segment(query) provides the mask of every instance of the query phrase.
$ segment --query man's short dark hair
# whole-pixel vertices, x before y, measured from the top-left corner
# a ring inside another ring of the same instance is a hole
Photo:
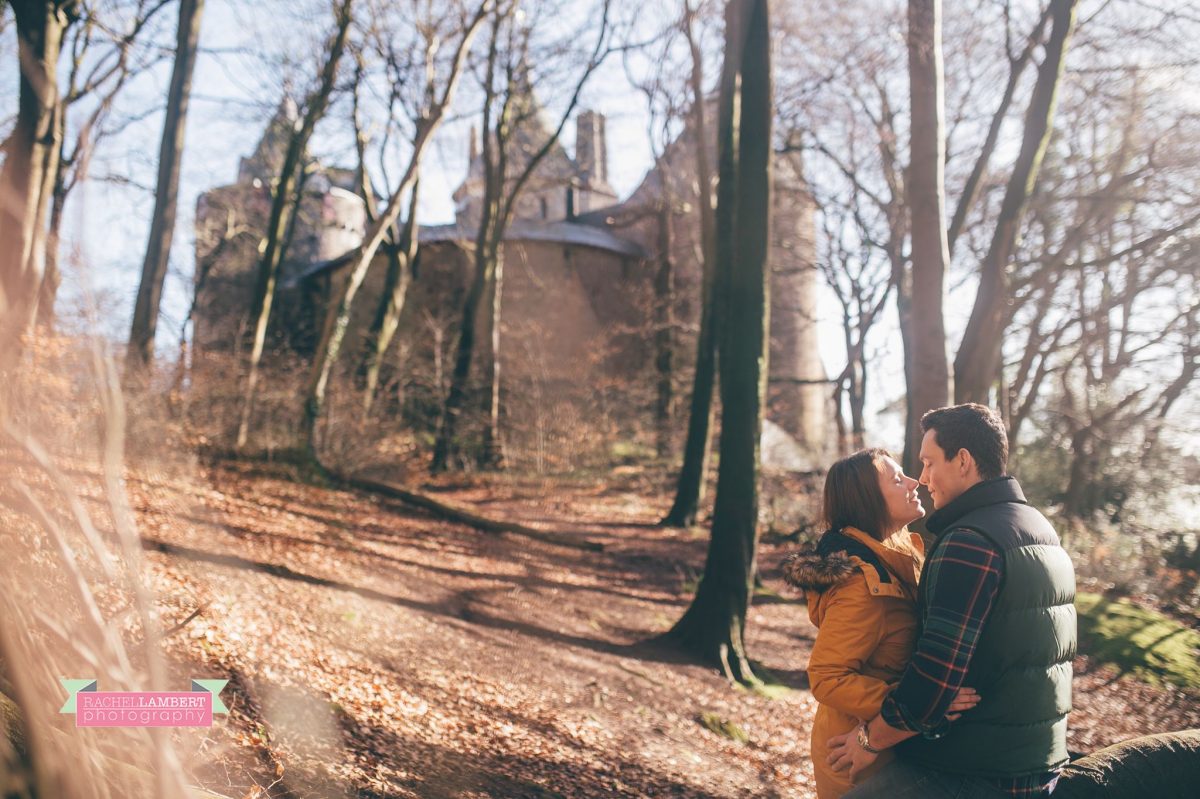
[[[1005,475],[1008,452],[1008,441],[1005,426],[998,413],[983,405],[973,402],[931,410],[922,416],[921,423],[922,432],[935,431],[936,440],[948,459],[954,458],[961,449],[966,449],[974,459],[981,479],[991,479]]]

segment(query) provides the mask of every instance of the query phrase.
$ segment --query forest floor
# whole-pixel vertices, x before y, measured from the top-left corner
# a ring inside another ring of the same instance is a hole
[[[812,797],[808,736],[815,705],[804,672],[815,632],[804,609],[779,580],[776,566],[791,544],[764,542],[758,554],[766,589],[756,596],[747,623],[748,650],[775,684],[761,692],[732,687],[713,669],[680,661],[642,642],[668,629],[686,607],[706,552],[706,532],[656,528],[669,498],[660,482],[632,468],[584,479],[454,477],[422,485],[423,492],[483,514],[602,544],[603,552],[588,552],[513,535],[484,533],[380,496],[294,481],[284,467],[221,462],[188,470],[129,469],[125,483],[146,548],[146,571],[166,626],[187,621],[164,639],[174,679],[208,677],[232,680],[222,695],[231,712],[203,731],[180,731],[176,742],[197,783],[231,797]],[[1200,696],[1174,688],[1152,686],[1081,657],[1076,665],[1076,710],[1071,719],[1071,749],[1086,752],[1138,734],[1200,727]],[[99,503],[95,475],[74,472],[86,505]],[[428,479],[413,474],[408,488]]]

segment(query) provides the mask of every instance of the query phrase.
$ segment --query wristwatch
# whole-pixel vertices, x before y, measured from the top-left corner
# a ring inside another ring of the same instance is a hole
[[[867,752],[873,754],[879,754],[881,750],[872,747],[869,740],[868,726],[865,722],[859,726],[857,733],[857,742],[862,749]]]

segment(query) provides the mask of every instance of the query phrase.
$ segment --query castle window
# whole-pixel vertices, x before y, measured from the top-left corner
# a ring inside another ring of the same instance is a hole
[[[541,218],[546,220],[548,217],[548,205],[547,201],[544,197],[540,197],[539,199]]]

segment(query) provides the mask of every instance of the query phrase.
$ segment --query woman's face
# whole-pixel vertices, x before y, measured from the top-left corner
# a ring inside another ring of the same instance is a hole
[[[918,495],[918,481],[904,474],[900,465],[889,456],[876,461],[880,490],[884,499],[891,521],[891,529],[896,530],[923,516],[924,511]]]

